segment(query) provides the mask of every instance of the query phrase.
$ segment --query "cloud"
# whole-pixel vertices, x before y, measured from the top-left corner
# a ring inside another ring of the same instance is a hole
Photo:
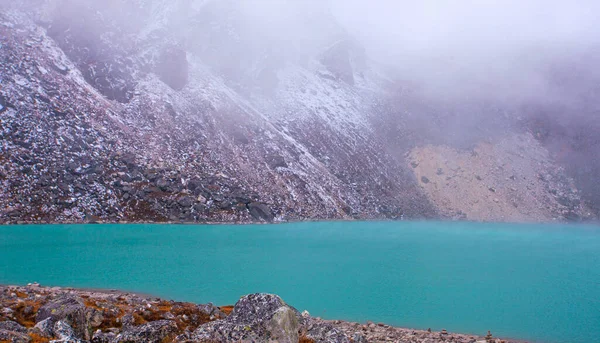
[[[354,0],[331,0],[331,9],[340,22],[366,46],[372,58],[396,67],[404,78],[419,82],[436,96],[468,96],[482,95],[481,89],[487,90],[486,95],[492,92],[501,98],[539,96],[547,92],[547,71],[553,64],[571,60],[600,43],[600,2],[587,0],[564,1],[542,0],[424,0],[420,1]]]

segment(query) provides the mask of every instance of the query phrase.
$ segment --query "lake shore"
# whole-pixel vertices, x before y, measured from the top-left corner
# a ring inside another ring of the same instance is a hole
[[[277,295],[258,294],[242,297],[235,306],[215,306],[211,304],[196,304],[166,300],[142,294],[110,290],[43,287],[37,284],[30,284],[26,286],[0,286],[0,341],[40,343],[58,339],[58,342],[178,342],[210,342],[247,341],[272,341],[277,332],[289,332],[291,328],[297,331],[276,341],[323,342],[421,342],[436,343],[440,342],[473,343],[477,342],[514,343],[519,341],[441,331],[427,331],[393,327],[382,323],[368,322],[364,324],[337,320],[328,320],[312,317],[306,311],[301,313],[284,303]],[[273,324],[274,320],[284,309],[293,314],[290,321],[277,321],[285,330],[281,331],[279,326]],[[275,309],[273,313],[258,313],[248,308]],[[236,331],[236,327],[243,327],[241,334]],[[267,318],[264,325],[259,318]]]

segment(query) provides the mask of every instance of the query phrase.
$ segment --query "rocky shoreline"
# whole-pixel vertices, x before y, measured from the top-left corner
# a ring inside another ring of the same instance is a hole
[[[166,300],[144,295],[115,291],[93,290],[53,287],[43,287],[35,283],[24,286],[0,286],[0,342],[22,343],[81,343],[154,342],[158,343],[175,342],[179,343],[206,342],[269,342],[331,343],[396,342],[427,343],[447,342],[464,343],[509,343],[517,341],[498,339],[491,335],[481,336],[451,333],[445,330],[439,332],[397,328],[381,323],[368,322],[364,324],[335,320],[326,320],[312,316],[306,311],[301,313],[286,303],[277,295],[260,293],[243,296],[234,306],[216,306],[212,304],[196,304]]]

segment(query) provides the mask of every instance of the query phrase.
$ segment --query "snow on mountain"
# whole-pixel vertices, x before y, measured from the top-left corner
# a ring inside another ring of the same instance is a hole
[[[369,60],[363,48],[335,22],[325,6],[292,2],[271,13],[263,13],[253,0],[195,1],[136,0],[120,7],[121,1],[37,1],[34,9],[27,2],[1,3],[0,30],[2,149],[0,222],[160,221],[204,222],[209,221],[244,222],[254,220],[429,218],[440,215],[421,187],[401,154],[389,150],[374,124],[379,106],[395,89],[379,65]]]

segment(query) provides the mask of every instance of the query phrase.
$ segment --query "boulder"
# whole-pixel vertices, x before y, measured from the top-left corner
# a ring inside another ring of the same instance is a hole
[[[0,93],[0,113],[4,112],[8,107],[8,104],[4,97]]]
[[[86,308],[81,298],[75,295],[67,294],[63,294],[52,300],[40,308],[36,316],[36,323],[41,324],[42,321],[49,319],[49,322],[45,326],[46,331],[49,324],[55,330],[55,322],[62,321],[73,328],[76,337],[87,340],[91,339],[92,328],[99,325],[102,321],[101,316],[95,309],[90,308]]]
[[[32,340],[31,339],[27,334],[8,330],[0,329],[0,342],[22,343],[28,343]]]
[[[354,85],[355,81],[355,72],[357,72],[364,68],[365,52],[363,48],[351,40],[343,40],[329,47],[322,55],[321,62],[334,77],[336,80],[340,80],[350,85]]]
[[[178,199],[178,204],[183,207],[189,208],[190,207],[194,204],[194,201],[195,199],[189,196],[183,196]]]
[[[255,219],[260,220],[264,220],[268,222],[272,222],[274,218],[274,216],[271,211],[271,210],[266,204],[257,202],[252,202],[247,205],[250,215]]]
[[[284,157],[280,155],[271,155],[266,158],[267,162],[270,167],[274,169],[278,167],[288,167]]]
[[[310,339],[311,339],[316,343],[350,343],[350,339],[346,334],[329,324],[315,321],[316,322],[308,322],[306,325],[306,331],[305,336]]]
[[[100,331],[102,330],[97,330],[94,334],[91,341],[93,343],[109,343],[113,342],[116,338],[116,334],[111,332],[107,332],[107,333]]]
[[[170,181],[163,178],[156,180],[156,186],[162,191],[168,191],[172,184]]]
[[[236,341],[268,342],[295,343],[299,340],[298,331],[301,316],[298,311],[288,305],[277,295],[257,293],[242,297],[236,304],[231,314],[225,319],[207,323],[199,327],[192,335],[192,340],[199,341],[231,342]]]
[[[353,343],[368,343],[368,342],[365,336],[359,333],[355,333],[352,339]]]
[[[186,51],[176,46],[169,46],[164,48],[158,62],[155,67],[155,71],[161,80],[170,87],[175,90],[182,90],[188,82],[188,72],[189,68],[188,64]]]
[[[9,321],[0,321],[0,330],[3,330],[16,332],[23,333],[27,333],[27,328],[26,328],[18,323],[13,321],[7,320]]]
[[[29,330],[30,333],[33,333],[43,337],[53,337],[54,335],[53,326],[53,322],[50,317],[45,319],[37,323],[34,327]]]
[[[202,313],[209,317],[209,319],[213,320],[214,319],[222,319],[227,317],[227,315],[223,312],[216,306],[215,306],[211,303],[207,304],[198,305],[198,311]]]
[[[136,326],[130,326],[126,328],[122,332],[112,339],[111,343],[160,343],[165,341],[170,336],[174,335],[179,330],[175,322],[170,320],[159,320]]]
[[[53,330],[55,336],[59,339],[55,340],[52,340],[51,343],[80,343],[82,342],[75,337],[75,333],[72,327],[63,321],[57,321],[54,325]]]

